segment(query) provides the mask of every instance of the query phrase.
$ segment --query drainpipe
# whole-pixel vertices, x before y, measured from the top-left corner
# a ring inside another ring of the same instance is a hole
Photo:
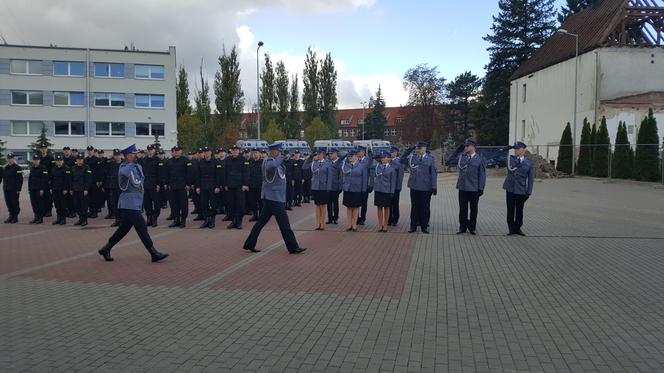
[[[90,90],[90,75],[91,71],[90,66],[90,52],[89,48],[86,48],[86,101],[87,99],[86,106],[86,147],[90,145],[90,133],[91,129],[90,122],[90,105],[91,101]]]

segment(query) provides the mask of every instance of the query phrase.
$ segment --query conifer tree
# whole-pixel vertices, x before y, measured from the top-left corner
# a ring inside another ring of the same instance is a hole
[[[592,162],[591,149],[591,136],[592,136],[590,123],[588,122],[587,118],[584,118],[582,130],[579,154],[576,171],[578,175],[584,175],[588,176],[591,175]]]
[[[610,140],[605,116],[603,117],[600,125],[596,133],[595,144],[593,148],[593,160],[592,175],[596,177],[608,177],[609,158],[611,157]]]
[[[567,174],[571,174],[572,170],[572,156],[573,152],[572,141],[572,136],[570,123],[568,122],[565,128],[561,137],[556,168],[558,171],[563,172]]]

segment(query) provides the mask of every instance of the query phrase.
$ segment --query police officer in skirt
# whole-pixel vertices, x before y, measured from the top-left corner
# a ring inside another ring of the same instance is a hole
[[[377,208],[378,225],[380,226],[379,232],[387,232],[387,228],[390,216],[390,209],[392,204],[392,200],[395,192],[398,178],[397,170],[391,164],[390,153],[384,151],[381,155],[381,163],[375,166],[373,187],[374,185],[374,204]]]
[[[3,190],[4,198],[9,214],[8,218],[3,222],[6,224],[14,224],[18,222],[18,216],[20,212],[19,197],[23,183],[23,170],[16,162],[14,153],[9,152],[6,157],[7,162],[0,177],[0,180],[3,184]]]
[[[509,230],[508,235],[515,235],[526,236],[521,229],[523,223],[523,211],[525,203],[529,198],[533,191],[535,172],[533,162],[525,157],[525,153],[527,146],[522,142],[517,142],[513,145],[515,155],[509,155],[507,159],[507,164],[508,172],[503,187],[506,192],[507,214],[507,222]]]
[[[244,249],[252,252],[260,252],[255,248],[260,232],[273,215],[276,219],[283,239],[290,254],[300,254],[307,249],[299,246],[290,225],[286,210],[285,212],[287,181],[285,173],[284,157],[280,155],[282,144],[273,144],[269,146],[270,154],[264,161],[263,166],[263,182],[261,196],[263,200],[263,206],[258,220],[254,225],[249,236],[243,246]]]
[[[325,151],[321,149],[317,151],[315,155],[309,164],[308,169],[312,176],[311,179],[311,195],[313,198],[316,209],[316,220],[317,226],[316,230],[324,230],[325,226],[325,221],[327,213],[327,206],[329,198],[329,191],[331,188],[332,181],[331,172],[331,162],[327,160]]]
[[[360,211],[363,201],[363,194],[366,190],[367,183],[367,173],[365,165],[359,162],[356,151],[351,150],[343,162],[341,166],[343,198],[343,204],[347,209],[347,215],[349,227],[345,230],[356,232],[359,218]]]
[[[483,194],[486,183],[486,173],[484,160],[476,151],[477,143],[471,139],[467,139],[464,144],[464,154],[459,156],[458,163],[458,180],[456,186],[458,190],[459,208],[459,230],[456,234],[462,234],[468,231],[474,236],[476,233],[476,227],[478,211],[478,203],[479,199]]]
[[[420,226],[422,233],[429,234],[430,206],[431,196],[437,194],[437,176],[436,163],[432,155],[427,151],[427,143],[418,143],[416,152],[411,153],[408,158],[408,165],[410,173],[408,184],[410,191],[411,201],[410,228],[409,233],[416,232],[418,226]]]
[[[153,262],[157,262],[166,258],[168,254],[159,252],[154,248],[153,243],[148,233],[146,222],[141,213],[144,195],[144,185],[145,177],[141,166],[136,163],[136,156],[137,150],[135,144],[123,150],[126,161],[121,165],[118,178],[120,193],[118,204],[118,211],[121,223],[115,232],[109,239],[107,244],[97,252],[108,262],[115,260],[110,255],[111,250],[129,231],[133,227],[150,255]]]

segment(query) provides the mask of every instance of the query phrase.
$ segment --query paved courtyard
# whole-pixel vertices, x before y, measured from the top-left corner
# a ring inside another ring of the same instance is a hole
[[[172,254],[164,263],[152,264],[133,231],[113,252],[116,262],[105,264],[95,252],[112,232],[109,220],[95,219],[85,229],[49,225],[29,226],[30,204],[24,199],[20,225],[0,225],[0,371],[188,372],[192,371],[361,372],[395,371],[430,372],[664,372],[664,189],[651,184],[609,183],[585,178],[537,181],[534,195],[526,205],[525,237],[505,237],[504,200],[500,178],[490,178],[480,205],[478,236],[456,235],[458,209],[453,177],[440,177],[439,195],[432,200],[432,234],[408,234],[408,191],[403,192],[401,225],[389,233],[376,233],[375,209],[370,207],[368,224],[357,233],[344,233],[345,210],[340,225],[315,233],[313,205],[297,209],[289,215],[301,245],[310,249],[301,256],[288,255],[273,221],[258,241],[263,253],[251,255],[240,249],[252,223],[242,231],[228,231],[220,223],[215,230],[201,230],[194,223],[184,230],[167,229],[163,213],[160,227],[150,229],[158,249]]]

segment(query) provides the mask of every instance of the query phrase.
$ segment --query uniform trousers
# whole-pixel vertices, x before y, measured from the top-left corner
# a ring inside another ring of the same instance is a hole
[[[119,218],[117,208],[118,205],[119,191],[117,188],[106,188],[105,191],[108,209],[110,214],[115,218]]]
[[[427,229],[429,225],[430,215],[430,204],[432,192],[428,191],[419,191],[411,189],[410,192],[411,202],[410,225],[411,229],[415,229],[419,226],[423,229]]]
[[[244,192],[239,188],[230,188],[226,191],[227,195],[227,203],[228,201],[227,210],[227,214],[232,217],[236,217],[242,219],[245,213],[245,208],[244,204],[245,200]]]
[[[160,213],[162,204],[161,199],[160,193],[156,191],[156,187],[152,187],[150,188],[146,188],[144,192],[143,202],[143,206],[147,217],[152,217],[150,216],[158,217]]]
[[[333,221],[337,221],[339,218],[339,196],[342,191],[329,191],[327,208],[328,220]]]
[[[109,238],[108,245],[110,249],[119,242],[131,229],[133,227],[146,249],[150,250],[153,246],[153,242],[148,233],[146,222],[142,214],[138,210],[118,209],[118,211],[120,218],[120,224],[114,234]]]
[[[205,189],[201,188],[200,193],[200,203],[199,207],[200,215],[204,217],[212,217],[216,216],[216,196],[213,189]]]
[[[303,192],[302,192],[304,200],[309,200],[311,197],[311,179],[305,179],[303,185]]]
[[[261,209],[262,205],[261,192],[262,187],[255,187],[257,188],[250,187],[248,194],[248,208],[247,206],[248,211],[258,216],[258,214]]]
[[[285,204],[282,202],[274,201],[263,199],[262,202],[263,207],[257,221],[253,226],[251,232],[244,244],[243,248],[247,250],[254,249],[257,243],[258,237],[262,229],[268,222],[272,216],[274,216],[278,225],[283,239],[289,252],[291,252],[299,248],[299,247],[294,234],[290,226],[289,220],[285,208]]]
[[[476,230],[476,226],[478,211],[479,192],[465,191],[459,190],[458,194],[459,204],[459,231],[464,232],[467,230],[474,231]]]
[[[89,196],[85,196],[83,191],[74,191],[73,194],[74,211],[78,214],[79,218],[87,217],[88,206],[88,202]]]
[[[293,194],[293,196],[292,200],[296,203],[300,203],[302,200],[303,187],[303,183],[302,180],[295,180],[295,184],[292,190]]]
[[[362,192],[362,203],[359,218],[358,216],[359,221],[363,221],[362,222],[366,221],[367,207],[368,203],[368,199],[369,193],[365,191],[366,192]]]
[[[395,192],[392,197],[391,201],[390,210],[390,216],[388,220],[389,223],[396,224],[398,223],[400,216],[400,205],[399,207],[400,200],[400,196],[401,190],[395,190]]]
[[[40,190],[29,190],[30,201],[34,216],[37,218],[43,217],[45,212],[45,196],[40,194]]]
[[[189,208],[189,202],[187,196],[187,191],[184,189],[170,189],[170,200],[171,216],[176,219],[178,218],[184,221],[187,219]]]
[[[53,201],[56,211],[57,217],[66,217],[68,213],[67,196],[63,195],[63,190],[53,190],[52,193]]]
[[[511,234],[520,230],[523,224],[523,213],[524,205],[529,196],[516,194],[510,192],[506,192],[507,214],[507,223]]]
[[[4,190],[4,198],[8,211],[11,216],[18,216],[20,212],[19,197],[19,192],[15,190],[11,191]]]
[[[50,190],[46,189],[48,190],[44,190],[43,201],[44,199],[44,213],[48,212],[52,212],[51,211],[53,207],[53,196]]]

